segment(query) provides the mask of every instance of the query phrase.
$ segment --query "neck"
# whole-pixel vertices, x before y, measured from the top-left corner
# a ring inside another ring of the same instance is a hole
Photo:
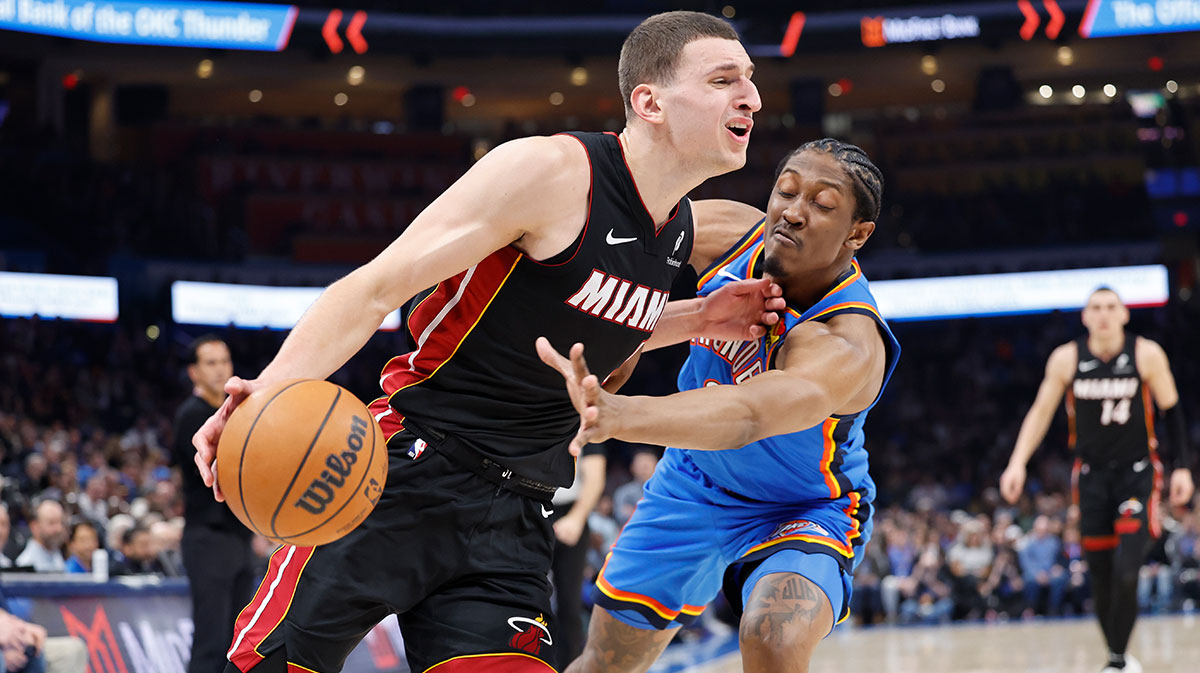
[[[663,147],[668,141],[660,128],[645,124],[634,124],[625,128],[620,134],[619,138],[624,155],[638,192],[656,226],[665,223],[671,211],[681,199],[712,175],[699,173],[694,162],[689,162],[677,153],[668,151]]]
[[[777,279],[783,290],[783,296],[790,305],[806,310],[821,300],[841,275],[850,269],[850,260],[846,259],[828,267],[792,275],[784,279]]]
[[[206,390],[196,385],[193,390],[194,395],[201,398],[211,406],[218,407],[224,402],[225,396],[224,391],[214,391]]]
[[[1119,332],[1114,334],[1108,335],[1089,334],[1087,345],[1089,350],[1095,355],[1106,360],[1117,354],[1122,348],[1124,344],[1124,332]]]

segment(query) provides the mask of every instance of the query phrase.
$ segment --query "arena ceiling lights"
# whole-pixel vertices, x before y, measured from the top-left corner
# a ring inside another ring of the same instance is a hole
[[[872,282],[871,287],[882,315],[889,320],[926,320],[1027,314],[1081,309],[1093,291],[1102,286],[1113,288],[1130,309],[1165,305],[1169,296],[1168,272],[1164,265],[1133,266],[893,280]]]
[[[0,316],[8,318],[21,317],[27,318],[38,317],[45,319],[66,319],[96,322],[115,322],[118,316],[118,284],[115,278],[30,273],[0,272]]]

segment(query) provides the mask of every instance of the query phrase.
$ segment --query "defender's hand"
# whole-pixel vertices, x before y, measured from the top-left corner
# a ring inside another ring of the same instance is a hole
[[[1023,490],[1026,478],[1026,467],[1014,465],[1009,465],[1000,477],[1000,491],[1005,500],[1011,504],[1015,504],[1019,499]]]
[[[233,410],[253,392],[268,385],[258,380],[245,380],[235,376],[226,381],[224,389],[228,396],[214,414],[210,416],[192,438],[192,443],[196,450],[194,459],[205,485],[213,488],[214,498],[219,502],[223,502],[225,498],[216,479],[215,463],[218,443],[222,432]]]
[[[1169,501],[1174,506],[1186,506],[1190,501],[1194,493],[1194,486],[1192,476],[1190,470],[1183,468],[1177,468],[1171,473],[1169,488]]]
[[[584,345],[578,342],[571,347],[569,360],[556,351],[545,337],[539,337],[535,343],[539,356],[545,364],[557,370],[563,377],[572,402],[580,416],[580,428],[569,449],[572,456],[579,456],[586,443],[597,443],[611,438],[614,424],[619,415],[613,407],[619,397],[603,390],[597,376],[590,373],[583,355]]]
[[[777,312],[784,310],[786,306],[781,287],[769,278],[743,280],[729,283],[702,298],[700,312],[702,337],[725,340],[747,340],[761,338],[780,318]]]

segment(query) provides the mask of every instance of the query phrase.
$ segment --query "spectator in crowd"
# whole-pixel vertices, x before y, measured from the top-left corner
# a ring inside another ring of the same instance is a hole
[[[118,550],[122,547],[122,542],[127,531],[137,523],[133,516],[125,513],[119,513],[111,517],[109,523],[105,528],[105,547],[110,550]]]
[[[593,580],[595,575],[603,565],[604,557],[615,542],[621,527],[614,516],[613,496],[604,493],[600,499],[596,507],[588,518],[588,528],[591,534],[591,539],[587,560],[589,572],[585,574]]]
[[[181,550],[181,542],[184,526],[182,518],[175,518],[170,520],[157,521],[150,524],[149,529],[157,560],[162,569],[163,574],[169,577],[180,577],[185,574],[185,570]]]
[[[88,651],[83,641],[75,637],[47,637],[46,628],[19,618],[11,613],[6,595],[0,586],[0,671],[7,673],[80,673],[85,670],[88,660]]]
[[[75,522],[71,527],[67,545],[68,558],[65,567],[67,573],[93,573],[93,554],[99,547],[99,534],[94,523],[85,520]]]
[[[108,482],[107,469],[93,474],[87,478],[84,491],[78,496],[77,505],[80,514],[101,526],[107,525],[109,517],[108,498],[110,494]]]
[[[623,526],[632,515],[638,501],[642,498],[644,485],[653,474],[658,462],[658,455],[656,451],[648,449],[641,449],[636,452],[630,466],[632,480],[618,488],[613,494],[614,515],[617,521]]]
[[[955,606],[953,613],[954,619],[982,617],[986,610],[986,603],[980,589],[989,575],[994,558],[994,552],[986,533],[985,523],[970,517],[961,524],[957,541],[950,548],[947,553],[947,559],[949,566],[951,588]]]
[[[36,504],[34,517],[30,524],[31,536],[24,549],[14,562],[16,566],[31,567],[38,572],[65,572],[65,560],[62,553],[62,547],[65,541],[66,533],[63,507],[57,500],[45,499]]]
[[[941,549],[935,544],[929,544],[921,553],[911,575],[900,584],[900,591],[903,598],[900,608],[900,622],[905,623],[920,623],[931,624],[949,621],[954,608],[954,603],[951,593],[951,587],[942,560]]]
[[[125,531],[119,553],[115,555],[110,564],[110,576],[145,574],[162,574],[162,567],[157,559],[149,530],[139,523]]]
[[[1067,571],[1067,580],[1064,595],[1063,608],[1064,614],[1085,614],[1090,596],[1089,576],[1087,572],[1087,564],[1084,555],[1080,532],[1077,523],[1068,525],[1063,529],[1062,538],[1062,549],[1060,563]]]
[[[1061,541],[1053,532],[1051,519],[1045,514],[1036,517],[1032,530],[1025,538],[1019,551],[1019,559],[1023,581],[1025,586],[1026,616],[1031,615],[1036,611],[1041,614],[1060,615],[1062,602],[1068,579],[1066,570],[1060,562]]]

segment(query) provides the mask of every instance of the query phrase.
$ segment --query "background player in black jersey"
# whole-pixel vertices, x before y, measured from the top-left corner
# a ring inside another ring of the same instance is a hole
[[[367,630],[391,611],[399,615],[410,666],[414,671],[547,671],[554,656],[549,628],[550,493],[570,483],[573,462],[566,451],[579,421],[560,379],[537,360],[533,336],[547,329],[561,347],[581,339],[604,357],[597,369],[616,371],[651,335],[684,340],[701,331],[718,338],[750,338],[777,320],[779,288],[767,282],[744,282],[722,296],[663,306],[678,267],[707,236],[704,226],[694,229],[687,193],[708,178],[742,167],[759,95],[751,79],[754,67],[731,26],[715,17],[689,12],[673,12],[649,18],[631,33],[622,49],[618,73],[628,121],[621,134],[579,134],[517,139],[490,152],[418,216],[401,236],[372,261],[330,286],[304,315],[270,364],[253,380],[232,379],[225,385],[230,397],[195,436],[196,464],[220,500],[212,468],[218,438],[231,412],[249,393],[284,379],[328,377],[360,349],[387,315],[426,287],[438,286],[410,314],[417,350],[390,362],[380,382],[386,395],[371,407],[389,439],[389,478],[379,503],[362,525],[342,539],[316,549],[285,546],[274,554],[263,586],[237,621],[228,670],[282,673],[286,668],[334,673]]]
[[[1170,478],[1170,503],[1181,506],[1189,502],[1194,491],[1186,425],[1166,353],[1155,341],[1125,332],[1130,314],[1115,291],[1103,286],[1092,293],[1081,315],[1088,335],[1059,346],[1051,353],[1037,396],[1021,427],[1009,465],[1000,478],[1001,493],[1011,504],[1019,500],[1026,477],[1026,464],[1046,434],[1060,400],[1066,395],[1070,442],[1077,454],[1075,476],[1082,540],[1091,577],[1095,610],[1110,654],[1105,672],[1122,670],[1139,673],[1142,666],[1125,652],[1136,619],[1138,575],[1153,536],[1158,537],[1157,507],[1162,483],[1154,430],[1155,404],[1163,415],[1174,466]]]

